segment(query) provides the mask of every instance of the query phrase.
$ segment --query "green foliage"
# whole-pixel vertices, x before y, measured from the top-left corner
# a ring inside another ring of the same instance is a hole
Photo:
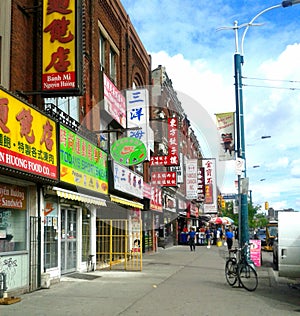
[[[258,205],[254,206],[250,203],[248,203],[248,222],[249,228],[253,228],[264,227],[267,225],[268,221],[264,214],[261,214],[257,212],[262,208]],[[238,214],[233,214],[234,208],[234,202],[231,201],[226,203],[226,208],[221,209],[220,214],[220,216],[226,216],[232,218],[234,221],[234,225],[238,227],[239,218]]]

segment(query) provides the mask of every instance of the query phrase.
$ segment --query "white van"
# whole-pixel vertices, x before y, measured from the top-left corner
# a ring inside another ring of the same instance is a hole
[[[275,246],[277,247],[276,251],[278,267],[278,275],[283,277],[300,278],[300,212],[284,211],[279,211],[278,214],[278,244]]]

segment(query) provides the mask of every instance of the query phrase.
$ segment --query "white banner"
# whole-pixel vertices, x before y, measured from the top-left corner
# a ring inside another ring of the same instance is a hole
[[[198,187],[197,170],[198,160],[196,159],[187,159],[186,162],[186,198],[190,200],[197,199],[198,195],[197,193]]]
[[[235,145],[234,128],[235,130],[234,121],[234,112],[229,112],[227,113],[222,113],[216,114],[217,126],[218,131],[220,136],[219,156],[219,160],[222,161],[229,160],[233,160],[235,157]]]

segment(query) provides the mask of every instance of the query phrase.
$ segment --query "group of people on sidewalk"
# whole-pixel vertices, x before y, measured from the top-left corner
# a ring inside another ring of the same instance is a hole
[[[205,227],[201,227],[198,234],[196,233],[195,228],[191,226],[190,229],[187,234],[188,235],[187,240],[191,251],[195,251],[196,247],[196,237],[198,236],[200,242],[199,243],[204,245],[204,241],[201,240],[205,238],[205,243],[207,246],[207,248],[210,248],[212,244],[217,245],[221,245],[223,240],[224,240],[224,246],[228,246],[227,247],[229,251],[232,247],[234,238],[234,234],[231,227],[227,228],[224,234],[221,227],[215,228],[214,228],[212,232],[209,227],[203,228]]]

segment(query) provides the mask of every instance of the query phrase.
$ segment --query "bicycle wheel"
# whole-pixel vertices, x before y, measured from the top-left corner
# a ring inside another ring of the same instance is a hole
[[[240,283],[246,290],[250,291],[254,291],[257,287],[258,283],[258,279],[256,270],[250,265],[247,263],[243,263],[239,265],[238,272],[238,278]]]
[[[234,286],[238,278],[237,273],[237,264],[236,259],[231,258],[227,260],[225,267],[225,273],[226,279],[229,285]]]

